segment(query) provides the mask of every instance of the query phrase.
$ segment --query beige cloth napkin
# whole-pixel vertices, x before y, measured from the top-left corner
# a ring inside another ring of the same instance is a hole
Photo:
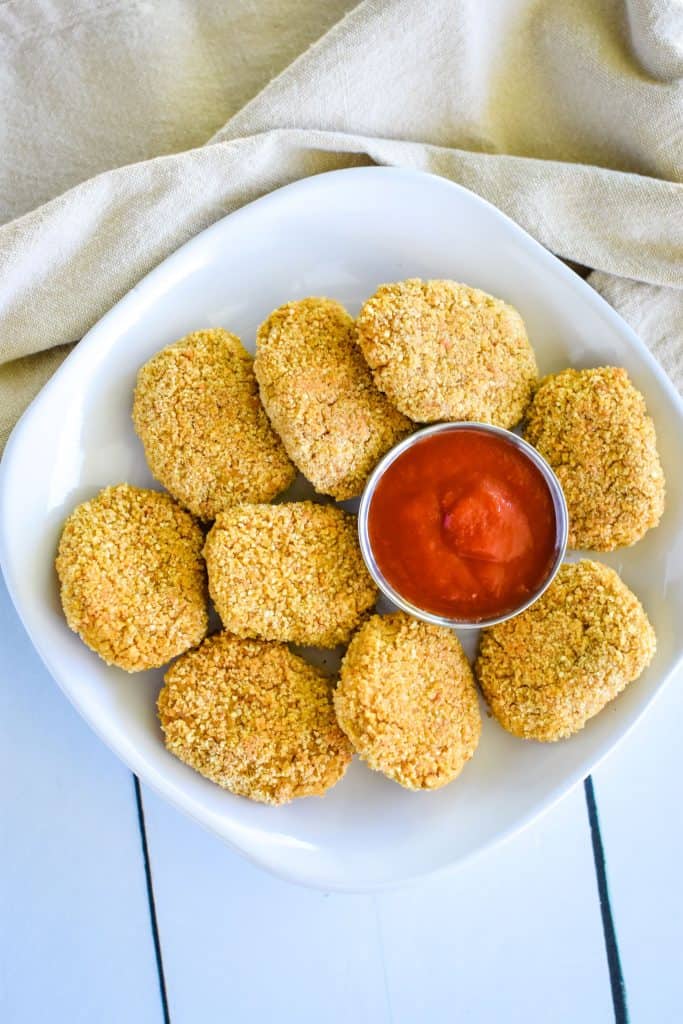
[[[0,182],[5,214],[11,216],[96,170],[114,166],[0,228],[0,439],[73,343],[145,273],[178,245],[223,214],[288,181],[324,170],[370,162],[423,168],[460,182],[498,205],[558,255],[597,269],[592,281],[645,338],[679,387],[683,387],[681,327],[683,307],[683,5],[676,0],[365,0],[229,119],[204,147],[168,152],[198,142],[234,110],[241,98],[348,7],[348,3],[315,4],[312,0],[240,0],[231,4],[174,0],[87,3],[74,0],[9,1],[0,8],[0,106],[11,111],[0,156]],[[163,155],[125,166],[126,159]]]

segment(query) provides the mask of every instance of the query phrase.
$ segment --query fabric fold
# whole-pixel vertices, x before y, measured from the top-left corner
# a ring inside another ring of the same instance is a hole
[[[676,75],[676,33],[682,24],[669,0],[568,0],[563,5],[547,0],[436,0],[428,6],[405,0],[365,0],[290,65],[203,146],[103,172],[0,229],[0,439],[69,343],[76,342],[111,305],[180,244],[225,214],[287,182],[332,169],[373,163],[415,168],[439,174],[468,187],[499,207],[556,254],[599,271],[590,279],[649,342],[681,388],[679,306],[668,292],[683,288],[683,82]],[[121,87],[120,114],[124,119],[136,100],[135,83]],[[174,12],[162,6],[156,12],[174,45]],[[74,19],[73,61],[81,61]],[[648,313],[640,318],[636,295],[643,299]],[[130,3],[131,17],[140,15],[139,4]],[[215,18],[211,30],[221,33],[221,18]],[[293,17],[301,0],[288,0]]]

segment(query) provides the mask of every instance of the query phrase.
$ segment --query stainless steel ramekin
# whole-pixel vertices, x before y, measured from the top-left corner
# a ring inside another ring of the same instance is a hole
[[[460,628],[482,628],[498,624],[519,614],[535,602],[552,582],[563,560],[566,551],[568,532],[568,514],[565,498],[560,484],[552,469],[538,451],[513,432],[494,426],[477,422],[462,421],[436,424],[417,431],[393,447],[380,461],[366,483],[361,499],[358,514],[358,527],[360,546],[367,568],[381,591],[394,605],[414,616],[430,623]],[[368,527],[369,510],[376,487],[387,468],[409,448],[436,434],[462,430],[474,430],[499,436],[507,440],[526,456],[540,471],[550,491],[555,512],[556,530],[555,556],[551,570],[544,582],[523,604],[498,617],[478,620],[461,620],[448,618],[417,607],[395,590],[382,574],[375,560],[370,541]]]

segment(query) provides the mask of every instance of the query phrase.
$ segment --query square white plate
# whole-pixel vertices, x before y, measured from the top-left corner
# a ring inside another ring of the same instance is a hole
[[[35,400],[14,431],[3,458],[0,481],[0,558],[10,593],[35,646],[58,684],[100,737],[149,785],[260,865],[288,878],[328,889],[364,890],[390,885],[451,866],[528,823],[580,780],[634,723],[682,657],[683,638],[683,487],[680,467],[683,409],[678,394],[635,334],[589,286],[496,209],[468,191],[437,177],[398,169],[364,168],[319,175],[286,187],[221,220],[182,247],[145,278],[88,333]],[[131,676],[107,666],[68,630],[61,612],[54,569],[55,549],[63,520],[75,505],[111,482],[153,484],[131,424],[132,391],[138,367],[160,348],[198,327],[225,326],[253,349],[256,326],[283,301],[315,294],[341,299],[353,313],[380,283],[414,276],[456,278],[504,298],[521,310],[543,374],[567,366],[624,365],[644,395],[655,421],[669,490],[663,522],[636,546],[601,558],[616,568],[642,600],[658,634],[658,654],[647,672],[576,737],[551,746],[519,741],[486,717],[480,747],[458,781],[435,793],[410,793],[354,761],[345,779],[323,799],[306,799],[277,810],[237,798],[204,780],[165,751],[154,709],[162,671]]]

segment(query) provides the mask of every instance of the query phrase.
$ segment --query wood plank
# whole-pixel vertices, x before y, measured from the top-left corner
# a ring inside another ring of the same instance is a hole
[[[92,1024],[153,1024],[162,1018],[132,777],[80,719],[41,664],[13,610],[3,583],[0,579],[0,633],[3,653],[0,688],[0,803],[3,808],[0,829],[0,917],[3,939],[0,949],[0,1020],[5,1024],[47,1021]]]
[[[411,1024],[419,1019],[436,1023],[459,1019],[474,1024],[489,1024],[493,1021],[604,1024],[614,1018],[583,791],[579,786],[546,816],[509,842],[481,856],[448,879],[436,880],[408,890],[380,896],[379,901],[394,1024]]]
[[[680,880],[683,861],[683,817],[681,791],[683,772],[683,704],[681,700],[683,672],[678,673],[638,725],[593,775],[605,856],[611,903],[631,1021],[683,1021],[683,887]]]
[[[171,1019],[174,1024],[213,1024],[227,1019],[246,1024],[280,1019],[301,1024],[382,1024],[389,1020],[380,953],[376,907],[372,897],[331,895],[283,882],[251,865],[143,786],[145,814]]]
[[[223,1010],[244,1023],[277,1019],[278,1015],[299,1022],[398,1022],[467,1020],[472,1024],[506,1021],[603,1022],[611,1020],[612,1005],[584,796],[580,786],[535,826],[453,874],[388,894],[361,896],[318,893],[280,881],[255,868],[143,787],[144,801],[171,1018],[175,1024],[219,1021]]]

